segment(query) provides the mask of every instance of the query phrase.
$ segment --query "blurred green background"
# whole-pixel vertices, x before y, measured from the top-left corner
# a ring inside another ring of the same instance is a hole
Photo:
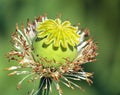
[[[69,89],[66,87],[62,85],[63,91],[64,91],[63,95],[120,95],[120,0],[0,0],[0,95],[27,95],[27,91],[30,89],[34,88],[34,85],[38,85],[37,83],[31,84],[33,83],[27,83],[27,81],[26,81],[22,84],[22,88],[19,90],[15,89],[18,82],[23,77],[21,76],[14,76],[10,77],[6,75],[10,72],[3,69],[13,64],[9,64],[9,63],[5,56],[12,48],[11,47],[10,40],[11,32],[15,32],[15,24],[18,23],[20,27],[22,23],[26,23],[26,19],[29,18],[33,22],[34,18],[40,15],[44,15],[46,12],[48,16],[48,18],[53,18],[53,19],[60,14],[62,14],[62,20],[69,20],[73,23],[71,24],[76,24],[80,22],[80,27],[83,28],[89,28],[91,32],[92,37],[94,38],[97,43],[98,41],[99,51],[98,49],[99,54],[97,58],[97,62],[88,64],[85,65],[85,70],[87,71],[94,72],[93,82],[94,82],[90,87],[86,82],[82,82],[78,83],[85,89],[85,92],[82,92],[82,91],[78,89],[74,90]],[[54,92],[50,95],[58,95],[58,94],[55,89]]]

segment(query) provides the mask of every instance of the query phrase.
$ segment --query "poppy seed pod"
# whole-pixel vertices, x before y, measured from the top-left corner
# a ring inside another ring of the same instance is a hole
[[[36,56],[38,56],[37,60],[39,61],[39,57],[43,57],[52,62],[50,63],[46,62],[48,63],[42,62],[42,64],[46,67],[56,67],[67,64],[65,62],[66,60],[64,59],[68,58],[71,62],[77,55],[77,45],[79,42],[79,37],[81,37],[77,34],[78,30],[77,27],[71,26],[70,22],[68,21],[63,22],[62,24],[60,19],[50,20],[52,19],[48,19],[46,20],[44,22],[40,22],[37,27],[36,29],[37,33],[38,31],[37,36],[33,42],[33,49]]]

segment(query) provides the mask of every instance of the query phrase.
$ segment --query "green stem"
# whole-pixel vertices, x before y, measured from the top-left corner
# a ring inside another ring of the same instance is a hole
[[[39,87],[37,95],[49,95],[50,87],[52,82],[51,78],[47,77],[42,77],[40,81]]]

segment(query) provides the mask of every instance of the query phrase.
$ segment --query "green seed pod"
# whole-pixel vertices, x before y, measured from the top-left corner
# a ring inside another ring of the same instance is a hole
[[[64,65],[66,64],[66,60],[64,59],[68,58],[70,62],[71,61],[76,57],[77,53],[76,44],[79,43],[79,35],[75,32],[77,32],[77,28],[72,26],[71,26],[69,21],[67,21],[63,22],[62,24],[60,19],[53,20],[49,19],[45,20],[44,22],[40,22],[37,28],[36,27],[36,31],[38,31],[38,32],[37,36],[33,42],[34,54],[36,55],[38,62],[39,60],[39,58],[46,58],[44,59],[48,61],[42,61],[42,64],[46,67],[58,67],[62,65]]]
[[[65,62],[65,58],[67,58],[71,61],[76,57],[77,53],[76,47],[68,46],[68,48],[63,48],[62,46],[58,47],[56,47],[52,44],[47,45],[44,43],[45,39],[42,39],[36,38],[33,44],[35,56],[36,54],[39,58],[40,56],[45,58],[50,61],[50,60],[53,62],[49,63],[45,63],[47,62],[42,63],[45,64],[43,65],[47,67],[50,66],[56,67],[67,64]]]

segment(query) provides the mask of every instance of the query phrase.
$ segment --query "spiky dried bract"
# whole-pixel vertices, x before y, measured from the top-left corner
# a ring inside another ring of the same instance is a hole
[[[52,88],[50,83],[51,81],[47,78],[49,78],[54,82],[59,93],[59,95],[62,95],[62,89],[59,84],[60,82],[72,89],[74,89],[74,86],[79,88],[82,89],[79,85],[76,84],[72,81],[70,80],[75,80],[77,81],[82,80],[86,80],[89,84],[92,83],[90,77],[92,77],[92,73],[85,72],[82,68],[82,65],[86,63],[95,61],[96,60],[95,57],[97,56],[96,49],[97,51],[97,47],[93,40],[88,38],[89,39],[84,41],[84,39],[86,35],[89,36],[89,31],[85,31],[87,30],[81,32],[81,30],[74,29],[70,26],[70,22],[66,21],[63,23],[62,24],[62,25],[71,29],[70,32],[75,32],[71,30],[75,30],[77,37],[80,36],[79,41],[80,42],[77,46],[77,53],[78,51],[76,58],[71,62],[68,58],[64,58],[66,64],[58,67],[57,68],[53,66],[54,67],[44,67],[43,64],[40,63],[43,62],[43,61],[49,63],[47,64],[51,64],[54,60],[48,60],[45,58],[39,56],[39,60],[41,61],[36,61],[32,46],[33,39],[35,38],[37,33],[36,30],[37,28],[39,31],[39,28],[44,29],[42,30],[47,31],[43,28],[46,27],[47,30],[49,28],[48,24],[51,25],[62,23],[60,21],[60,19],[56,19],[55,22],[55,24],[53,20],[48,20],[46,16],[44,17],[38,17],[32,24],[28,19],[27,23],[27,27],[25,29],[23,24],[21,31],[18,26],[17,24],[16,27],[16,32],[12,34],[12,41],[14,48],[11,52],[8,53],[8,56],[9,60],[13,60],[17,61],[18,64],[16,66],[12,66],[6,69],[9,70],[15,70],[8,75],[19,75],[24,74],[25,76],[18,84],[18,88],[19,88],[21,84],[26,78],[30,78],[30,80],[34,80],[43,78],[44,77],[46,78],[44,83],[46,83],[46,85],[50,85],[50,91],[52,91]],[[40,32],[39,36],[43,35],[49,35],[50,34],[43,34],[43,32]],[[43,23],[43,27],[36,27],[39,26],[39,23]],[[74,45],[68,40],[66,41],[72,45]],[[62,39],[62,43],[66,43],[64,39],[64,42]],[[61,39],[56,38],[56,41]],[[58,46],[60,46],[55,43],[55,45]],[[64,44],[62,45],[66,47],[66,45]],[[49,87],[47,86],[44,87],[44,89],[46,89],[45,87]],[[28,69],[23,69],[25,68],[30,68]],[[54,31],[50,30],[53,32],[56,32]],[[66,35],[70,35],[68,34],[66,33]],[[47,38],[49,39],[50,36]],[[31,95],[33,92],[32,90]],[[37,93],[38,91],[34,92]],[[45,24],[46,23],[47,21],[47,24]]]

